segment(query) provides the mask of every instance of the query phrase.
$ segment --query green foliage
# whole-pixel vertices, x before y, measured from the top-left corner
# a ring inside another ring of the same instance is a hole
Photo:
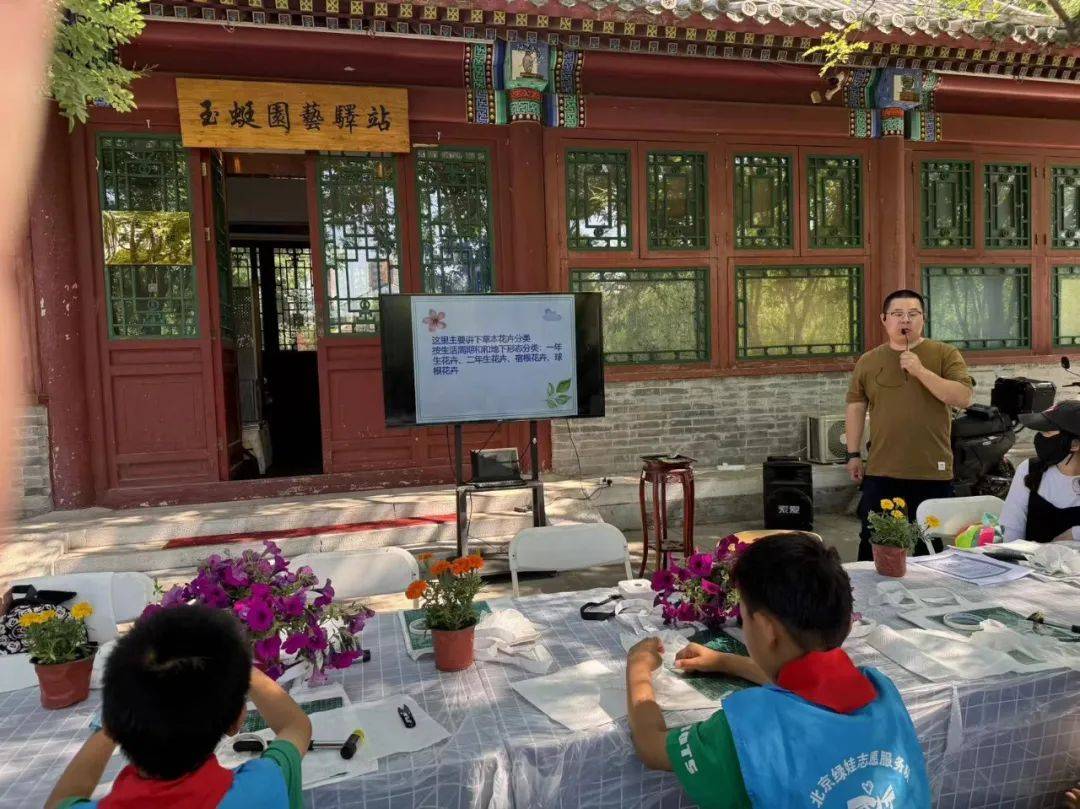
[[[123,67],[116,57],[116,48],[135,39],[145,26],[139,7],[149,0],[55,0],[59,13],[53,53],[48,72],[48,90],[50,97],[57,101],[62,115],[68,119],[70,128],[87,121],[89,104],[100,98],[116,111],[128,112],[136,107],[130,84],[143,73]]]
[[[1056,26],[1065,35],[1065,43],[1074,45],[1080,43],[1080,0],[1021,0],[1017,2],[1003,3],[996,0],[937,0],[933,7],[934,13],[963,21],[1001,21],[1008,18],[1010,13],[1019,10],[1054,18]],[[820,52],[825,58],[820,70],[822,76],[839,67],[850,64],[852,56],[867,49],[869,43],[856,39],[863,27],[863,22],[855,22],[838,32],[827,32],[823,35],[821,44],[806,51],[806,57]],[[925,13],[931,8],[927,3],[927,8],[919,13]]]
[[[568,378],[558,382],[557,385],[549,382],[547,385],[547,406],[551,409],[555,409],[568,403],[570,399],[569,392],[571,386],[572,380]]]
[[[427,562],[426,579],[413,583],[406,591],[407,597],[422,599],[426,625],[430,630],[452,631],[467,628],[477,623],[479,615],[474,607],[474,599],[483,584],[478,571],[484,565],[479,556],[466,556],[450,561]]]
[[[24,614],[20,619],[20,624],[24,630],[27,646],[33,662],[43,665],[50,665],[77,661],[90,656],[91,650],[84,621],[93,611],[89,604],[83,602],[72,607],[71,614],[60,615],[54,610]]]
[[[903,500],[881,500],[881,512],[870,511],[868,518],[871,532],[870,540],[872,544],[891,547],[899,547],[909,551],[913,550],[922,533],[919,526],[909,521],[904,511]]]
[[[809,57],[817,53],[825,54],[825,60],[818,74],[823,76],[835,67],[848,64],[854,54],[865,51],[869,48],[869,42],[855,40],[851,38],[860,31],[862,25],[858,22],[854,22],[839,32],[827,32],[823,34],[821,44],[807,50],[803,56]]]

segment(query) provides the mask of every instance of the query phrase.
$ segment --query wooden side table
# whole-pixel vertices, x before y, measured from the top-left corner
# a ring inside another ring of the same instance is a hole
[[[644,577],[649,553],[649,513],[646,502],[646,484],[651,483],[651,508],[656,539],[655,546],[659,570],[668,568],[671,553],[681,553],[685,561],[694,551],[694,478],[692,466],[695,460],[685,456],[648,455],[642,456],[643,466],[639,483],[639,498],[641,513],[643,541],[643,557],[639,577]],[[668,541],[667,484],[669,479],[682,483],[684,511],[682,544],[680,545]]]

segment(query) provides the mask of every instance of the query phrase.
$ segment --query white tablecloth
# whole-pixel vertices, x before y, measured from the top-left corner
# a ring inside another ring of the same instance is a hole
[[[625,720],[588,732],[572,733],[531,706],[510,687],[512,681],[533,676],[519,669],[485,662],[457,674],[437,674],[430,656],[414,662],[406,655],[395,615],[381,614],[366,627],[363,640],[372,652],[372,661],[332,675],[358,703],[407,692],[452,733],[448,741],[431,749],[382,760],[377,773],[306,793],[306,805],[337,808],[404,809],[526,809],[530,807],[691,807],[673,774],[647,771],[634,755]],[[908,705],[927,756],[937,807],[1053,807],[1066,787],[1080,778],[1080,671],[1057,671],[952,684],[930,684],[894,664],[861,641],[853,640],[846,647],[859,665],[874,665],[895,680]],[[54,712],[40,709],[36,687],[0,695],[0,807],[40,807],[64,767],[89,733],[89,722],[100,703],[100,691],[78,706]],[[581,621],[578,608],[603,590],[527,597],[515,605],[545,629],[545,640],[560,668],[595,658],[620,671],[624,658],[617,623]],[[1067,584],[1040,582],[1030,578],[996,588],[977,588],[909,566],[907,586],[947,586],[974,600],[977,595],[1015,608],[1038,607],[1050,615],[1080,623],[1080,590]],[[880,580],[868,563],[848,565],[856,591],[856,608],[869,616],[898,628],[909,627],[892,608],[869,608],[868,595]],[[945,746],[955,699],[962,723],[960,751],[946,757]],[[708,710],[669,716],[669,725],[707,717]],[[123,762],[117,755],[105,775],[112,779]]]

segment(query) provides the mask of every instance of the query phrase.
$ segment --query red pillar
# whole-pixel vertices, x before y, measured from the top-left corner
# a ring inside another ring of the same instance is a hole
[[[879,170],[876,186],[876,214],[879,247],[876,268],[876,282],[867,285],[867,320],[870,325],[866,343],[868,347],[883,341],[886,337],[878,315],[883,298],[894,290],[907,287],[907,243],[909,231],[905,158],[905,143],[903,137],[887,136],[878,141]]]
[[[93,306],[90,291],[83,289],[79,281],[67,125],[52,106],[47,121],[40,167],[30,206],[30,237],[37,304],[36,311],[42,389],[48,405],[50,450],[54,505],[59,509],[90,506],[94,498],[88,416],[86,368],[83,351],[82,306]]]
[[[512,264],[512,286],[503,291],[535,292],[548,291],[547,274],[547,242],[545,208],[543,153],[543,129],[539,122],[515,122],[510,125],[509,171],[511,212]]]

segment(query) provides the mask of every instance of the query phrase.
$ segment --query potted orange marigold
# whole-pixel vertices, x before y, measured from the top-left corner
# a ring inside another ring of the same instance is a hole
[[[479,616],[474,607],[474,599],[483,584],[478,571],[483,567],[483,560],[477,555],[464,556],[457,559],[432,561],[430,555],[420,557],[425,566],[425,577],[409,585],[405,597],[422,600],[426,626],[431,631],[436,667],[441,671],[450,672],[462,670],[472,665],[474,658],[474,632]]]

